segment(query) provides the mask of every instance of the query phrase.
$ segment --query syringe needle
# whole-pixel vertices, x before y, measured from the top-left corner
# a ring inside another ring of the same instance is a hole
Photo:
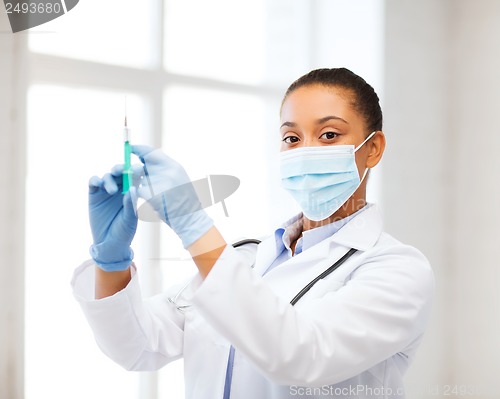
[[[125,120],[124,124],[126,128],[127,126],[127,96],[125,93],[124,104],[124,110]]]

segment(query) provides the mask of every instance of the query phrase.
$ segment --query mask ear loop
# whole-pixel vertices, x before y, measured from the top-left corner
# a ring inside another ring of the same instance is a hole
[[[370,168],[367,167],[367,169],[366,167],[362,177],[360,181],[360,184],[358,185],[361,185],[367,174],[370,169]]]
[[[359,146],[355,148],[354,153],[360,148],[370,139],[376,134],[376,131],[373,131]],[[370,168],[366,167],[364,172],[359,185],[361,185],[367,174]]]
[[[360,148],[370,139],[377,133],[377,131],[373,131],[361,144],[354,149],[354,153]]]

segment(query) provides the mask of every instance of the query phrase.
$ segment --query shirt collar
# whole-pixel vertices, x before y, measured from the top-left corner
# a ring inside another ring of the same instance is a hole
[[[332,236],[336,233],[353,218],[370,206],[368,204],[359,210],[345,218],[333,222],[307,231],[303,231],[303,214],[299,213],[287,221],[275,231],[276,249],[277,254],[281,253],[285,248],[291,252],[291,245],[300,235],[302,232],[302,236],[297,243],[295,249],[297,254]]]
[[[285,248],[290,250],[290,246],[293,241],[299,236],[302,231],[303,225],[303,214],[301,213],[296,215],[284,223],[277,229],[275,231],[276,249],[278,254],[282,252]]]
[[[322,259],[331,255],[331,250],[339,246],[348,248],[355,248],[361,251],[365,251],[373,247],[382,233],[382,219],[380,209],[375,204],[367,204],[362,212],[356,215],[338,231],[329,238],[317,244],[314,251],[309,251],[307,256],[310,261],[317,259]],[[303,215],[301,214],[295,216],[285,223],[259,245],[256,257],[255,266],[255,270],[262,273],[283,251],[286,248],[281,238],[283,235],[287,226],[300,219]],[[302,255],[291,257],[291,260],[302,257]]]

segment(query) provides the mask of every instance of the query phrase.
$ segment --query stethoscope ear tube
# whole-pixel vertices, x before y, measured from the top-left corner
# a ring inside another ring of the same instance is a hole
[[[250,244],[257,244],[257,245],[261,243],[261,241],[257,239],[244,239],[242,240],[241,240],[232,244],[233,247],[235,248],[239,247],[243,245]]]
[[[315,278],[302,289],[290,302],[293,307],[313,286],[320,280],[326,277],[339,267],[351,256],[357,251],[357,249],[351,248],[349,251],[330,267]]]

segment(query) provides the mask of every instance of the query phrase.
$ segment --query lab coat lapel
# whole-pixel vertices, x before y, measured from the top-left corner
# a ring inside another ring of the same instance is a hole
[[[265,239],[259,244],[254,265],[254,269],[259,275],[263,275],[267,269],[276,258],[279,254],[277,253],[275,236],[276,235],[272,234]]]
[[[341,245],[332,244],[330,239],[326,239],[307,250],[289,259],[273,269],[265,275],[263,277],[272,287],[278,296],[291,300],[301,289],[321,273],[337,261],[350,249]]]
[[[324,240],[305,251],[291,258],[274,268],[263,277],[272,287],[279,296],[291,299],[308,283],[341,258],[349,249],[354,248],[364,251],[372,247],[377,241],[382,231],[382,221],[378,207],[368,204],[368,208],[352,219],[334,235]],[[255,266],[257,273],[262,274],[276,258],[276,245],[274,235],[260,244]],[[336,278],[334,273],[328,278]]]
[[[335,234],[331,237],[331,241],[336,244],[345,246],[351,248],[355,248],[361,251],[365,251],[373,247],[378,240],[382,232],[383,226],[382,218],[379,207],[373,204],[369,204],[366,209],[351,220]]]

